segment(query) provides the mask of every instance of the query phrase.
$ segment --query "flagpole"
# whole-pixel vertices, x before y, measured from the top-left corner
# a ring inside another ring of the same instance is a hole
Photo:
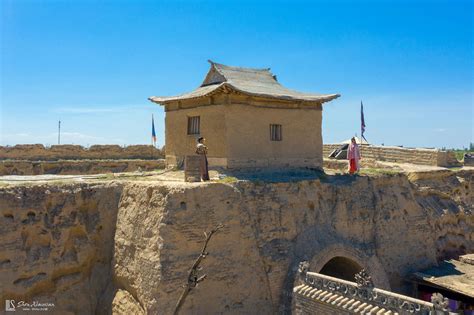
[[[153,160],[154,143],[154,139],[152,134],[151,141],[151,156]],[[154,127],[154,118],[152,113],[152,130]]]
[[[363,104],[361,99],[361,107],[360,111],[361,121],[361,138],[360,140],[362,145],[362,139],[363,139],[368,143],[364,135],[366,124],[365,126],[365,121],[363,109]]]
[[[60,132],[61,126],[61,122],[59,119],[58,124],[58,145],[60,145]]]

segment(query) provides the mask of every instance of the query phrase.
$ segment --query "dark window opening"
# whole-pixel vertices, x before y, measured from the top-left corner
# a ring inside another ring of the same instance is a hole
[[[190,135],[199,135],[200,133],[200,116],[195,116],[191,117],[188,117],[188,123],[187,134]]]
[[[282,141],[282,125],[276,124],[271,124],[270,127],[270,137],[271,141]]]

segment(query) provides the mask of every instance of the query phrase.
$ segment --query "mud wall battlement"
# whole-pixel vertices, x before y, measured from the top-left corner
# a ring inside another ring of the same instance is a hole
[[[229,184],[220,183],[112,182],[83,184],[18,186],[0,188],[0,267],[1,299],[33,297],[46,301],[54,300],[58,314],[104,314],[113,310],[116,314],[170,314],[185,284],[188,271],[201,249],[204,233],[222,222],[225,227],[214,236],[208,247],[209,254],[201,265],[207,277],[190,295],[183,308],[183,313],[270,314],[289,312],[297,267],[300,261],[310,261],[310,269],[319,272],[326,262],[335,257],[346,257],[366,268],[378,287],[404,293],[408,288],[405,278],[413,272],[436,264],[438,260],[474,251],[474,187],[472,171],[447,171],[367,177],[328,176],[325,180],[273,183],[241,181]]]
[[[408,163],[424,165],[443,166],[443,167],[452,166],[459,166],[460,164],[452,151],[444,151],[436,149],[406,148],[400,147],[384,146],[360,145],[362,158],[371,159],[379,161],[383,161],[399,163]],[[323,155],[326,159],[332,151],[341,147],[341,144],[323,144]]]
[[[83,147],[79,145],[54,145],[48,148],[40,144],[29,144],[25,145],[5,146],[0,146],[0,160],[19,160],[42,161],[71,160],[94,159],[143,159],[145,160],[163,158],[164,156],[163,151],[150,145],[131,145],[126,147],[122,147],[118,145],[94,145],[88,148]]]

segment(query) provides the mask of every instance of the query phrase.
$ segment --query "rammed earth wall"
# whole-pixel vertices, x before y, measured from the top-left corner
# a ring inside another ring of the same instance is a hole
[[[40,144],[29,144],[25,145],[16,145],[11,147],[7,146],[0,146],[0,160],[19,160],[42,161],[71,160],[94,159],[139,159],[146,160],[164,158],[162,151],[150,145],[134,145],[123,147],[116,145],[94,145],[89,148],[85,148],[79,145],[54,145],[48,148]]]
[[[165,168],[165,163],[164,159],[146,160],[140,160],[136,159],[126,160],[69,160],[47,161],[10,160],[6,160],[0,161],[0,176],[9,175],[42,175],[46,174],[69,175],[99,174],[106,173],[113,173],[141,171],[151,171]]]
[[[442,166],[444,167],[461,165],[456,159],[454,153],[450,151],[446,151],[435,149],[409,148],[386,146],[360,145],[362,158],[371,159],[379,161],[383,161],[399,163],[408,163],[424,165]],[[323,144],[323,155],[326,159],[333,150],[341,147],[341,144]]]

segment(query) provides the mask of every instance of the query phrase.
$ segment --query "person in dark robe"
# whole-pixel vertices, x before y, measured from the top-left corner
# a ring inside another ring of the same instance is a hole
[[[201,180],[205,181],[209,181],[208,164],[207,155],[208,149],[206,145],[204,144],[205,142],[205,138],[201,137],[197,140],[196,154],[197,154],[201,157],[200,162],[200,168]]]

